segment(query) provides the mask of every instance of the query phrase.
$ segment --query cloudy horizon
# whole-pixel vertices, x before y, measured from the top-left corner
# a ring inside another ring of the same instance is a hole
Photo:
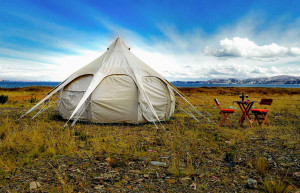
[[[134,54],[169,80],[205,80],[217,78],[235,78],[240,79],[283,75],[300,76],[300,14],[297,9],[300,3],[293,1],[289,3],[269,1],[262,2],[258,1],[247,2],[231,1],[225,3],[217,1],[190,3],[179,2],[171,4],[163,1],[159,4],[152,2],[122,2],[114,3],[110,2],[64,1],[59,4],[51,1],[16,1],[12,2],[2,2],[0,13],[0,80],[62,81],[72,73],[95,59],[105,52],[110,44],[119,34]]]

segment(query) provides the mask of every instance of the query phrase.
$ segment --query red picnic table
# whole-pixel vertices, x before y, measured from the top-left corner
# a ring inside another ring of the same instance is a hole
[[[253,121],[250,116],[249,114],[250,110],[253,105],[254,102],[258,102],[256,101],[246,100],[248,101],[233,101],[233,103],[237,103],[239,106],[243,114],[242,115],[239,121],[238,126],[241,126],[246,119],[250,127],[254,126],[253,125]]]

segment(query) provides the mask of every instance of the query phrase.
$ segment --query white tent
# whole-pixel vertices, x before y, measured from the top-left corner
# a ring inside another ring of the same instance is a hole
[[[75,72],[59,85],[53,89],[50,93],[26,113],[22,117],[31,112],[56,93],[59,93],[58,98],[58,110],[62,117],[69,120],[73,120],[73,124],[78,120],[82,120],[97,123],[127,123],[158,122],[166,120],[170,118],[174,112],[175,106],[175,100],[174,91],[182,97],[188,104],[192,106],[188,101],[179,94],[175,88],[158,73],[130,52],[130,48],[126,46],[119,36],[108,48],[105,53],[87,65]],[[37,113],[39,114],[46,109],[42,109]],[[199,112],[193,107],[196,112]]]

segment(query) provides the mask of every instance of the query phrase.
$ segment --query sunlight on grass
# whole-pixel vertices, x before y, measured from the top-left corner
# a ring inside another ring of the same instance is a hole
[[[54,106],[32,121],[29,116],[18,122],[14,121],[26,110],[31,107],[32,94],[38,98],[47,92],[49,88],[34,88],[10,89],[2,89],[0,94],[8,95],[8,101],[4,104],[0,104],[0,188],[8,186],[12,181],[8,176],[20,175],[20,169],[42,166],[50,167],[48,162],[57,163],[49,172],[54,172],[55,178],[55,188],[50,183],[44,182],[42,188],[51,192],[63,191],[72,192],[76,186],[82,191],[91,184],[79,185],[73,184],[72,177],[68,176],[62,172],[60,161],[72,168],[74,164],[82,164],[78,160],[82,159],[95,160],[106,165],[108,171],[129,167],[128,164],[141,161],[148,166],[140,168],[140,173],[145,174],[145,179],[150,179],[154,176],[167,176],[169,179],[170,189],[173,182],[179,182],[189,188],[192,182],[197,184],[196,190],[207,191],[211,190],[218,191],[230,190],[243,191],[239,187],[243,187],[248,174],[254,175],[258,178],[264,176],[269,178],[284,175],[287,171],[290,177],[295,172],[296,164],[292,159],[297,158],[297,144],[299,144],[300,113],[299,108],[300,94],[299,89],[241,88],[181,88],[181,90],[192,104],[201,112],[212,120],[212,124],[208,124],[205,119],[197,117],[201,120],[200,124],[178,109],[170,121],[163,123],[166,131],[156,129],[152,124],[133,125],[111,124],[96,125],[79,122],[72,128],[63,128],[65,121],[60,118]],[[251,99],[256,100],[266,97],[275,99],[269,118],[271,126],[249,128],[248,126],[236,127],[240,115],[239,108],[230,120],[234,128],[229,128],[224,126],[220,127],[213,123],[218,123],[221,118],[213,100],[216,96],[224,107],[229,108],[234,100],[238,100],[238,95],[242,92],[247,93]],[[277,190],[288,191],[290,187],[282,182],[265,181],[263,191],[270,192]],[[87,172],[92,165],[92,161],[80,165],[80,172],[86,171],[91,177],[99,175],[96,171]],[[161,161],[167,163],[166,167],[156,167],[149,165],[149,161]],[[114,183],[119,186],[126,186],[126,175]],[[28,191],[25,185],[21,183],[17,185],[20,191]],[[271,166],[265,157],[265,153],[272,156]],[[280,170],[274,167],[274,161],[282,166]],[[111,159],[112,163],[107,165],[107,158]],[[294,183],[293,178],[289,177],[288,182]],[[150,185],[143,182],[145,186],[152,190]],[[112,184],[109,188],[116,188]]]

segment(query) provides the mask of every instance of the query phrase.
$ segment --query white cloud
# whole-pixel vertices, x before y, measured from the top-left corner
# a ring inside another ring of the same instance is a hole
[[[235,38],[230,39],[226,38],[220,41],[220,45],[219,43],[220,48],[217,48],[205,47],[204,52],[206,54],[215,56],[220,57],[238,57],[259,58],[273,58],[289,56],[300,56],[300,48],[296,47],[287,48],[287,47],[280,46],[276,43],[272,43],[267,45],[260,46],[255,43],[247,38],[233,37]]]
[[[279,66],[278,63],[284,63],[295,60],[292,56],[289,59],[281,58],[276,61],[268,61],[262,62],[259,60],[250,60],[246,58],[239,57],[235,58],[230,58],[226,60],[219,60],[219,57],[201,55],[201,53],[197,54],[174,54],[168,53],[168,54],[156,52],[149,52],[142,49],[132,49],[132,52],[164,76],[171,80],[202,80],[216,78],[233,78],[242,79],[252,77],[267,77],[281,75],[299,76],[300,72],[300,68],[296,66],[291,66],[287,65]]]
[[[43,35],[39,36],[41,42],[49,41],[49,46],[54,45],[76,53],[76,55],[72,54],[55,52],[33,52],[30,50],[19,51],[0,46],[0,51],[8,57],[4,58],[0,58],[0,79],[37,80],[45,80],[60,81],[64,79],[73,72],[87,64],[106,51],[106,48],[115,37],[112,36],[119,34],[129,46],[134,54],[157,71],[170,80],[199,80],[217,78],[243,78],[269,76],[284,75],[300,75],[300,42],[294,40],[300,38],[300,32],[299,28],[290,28],[283,32],[274,28],[270,31],[256,32],[256,23],[252,23],[241,21],[235,26],[228,26],[218,30],[215,34],[206,34],[199,29],[184,33],[178,31],[173,25],[157,25],[164,35],[164,38],[150,37],[146,38],[131,30],[114,24],[102,19],[99,22],[111,31],[111,37],[102,38],[90,36],[90,39],[95,39],[90,48],[86,45],[81,45],[76,39],[52,38]],[[20,59],[13,59],[14,56]]]
[[[274,66],[268,67],[254,66],[249,65],[229,64],[219,64],[212,67],[206,67],[198,68],[200,69],[194,71],[194,74],[198,74],[198,75],[202,74],[202,76],[209,79],[214,78],[233,78],[242,79],[250,77],[265,77],[276,76],[284,74],[287,74],[297,76],[300,74],[300,69],[284,68],[278,68]]]
[[[289,51],[289,54],[293,56],[300,56],[300,48],[296,47],[291,47]]]
[[[41,81],[61,81],[65,79],[74,72],[82,67],[86,65],[98,57],[102,52],[87,50],[77,50],[78,55],[55,55],[24,53],[19,55],[27,57],[23,59],[19,59],[0,57],[0,80],[4,79],[11,80]],[[11,55],[16,52],[12,51],[7,53],[7,55]],[[41,61],[33,61],[37,59],[43,59]],[[43,62],[43,61],[49,61],[48,63]],[[33,60],[28,58],[33,58]]]

